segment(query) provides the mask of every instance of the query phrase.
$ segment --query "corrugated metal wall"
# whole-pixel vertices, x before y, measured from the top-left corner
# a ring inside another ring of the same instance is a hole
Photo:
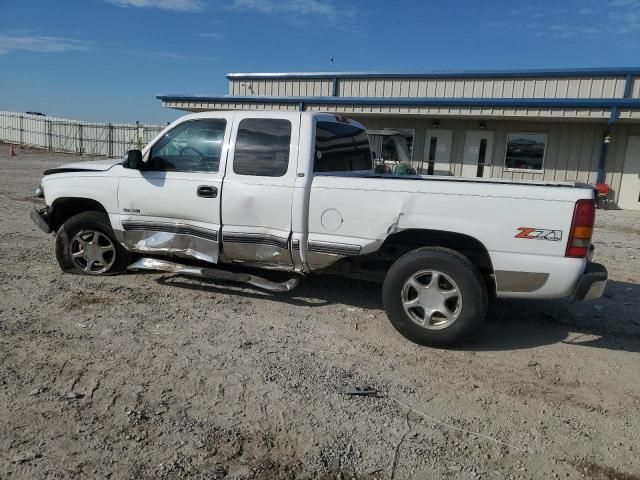
[[[577,98],[589,99],[612,98],[623,98],[625,89],[626,76],[590,77],[578,76],[572,77],[509,78],[368,78],[337,78],[337,95],[344,97],[417,97],[450,98]],[[229,81],[229,94],[244,96],[331,96],[333,91],[333,79],[249,79]],[[640,82],[636,81],[632,91],[632,98],[640,98]]]
[[[285,80],[262,79],[258,80],[229,81],[229,94],[242,96],[249,95],[284,96],[328,96],[332,95],[332,80],[322,79],[307,79]]]
[[[345,79],[340,81],[338,91],[340,96],[389,97],[435,97],[458,98],[602,98],[623,97],[625,77],[593,78],[581,78],[484,79],[419,79],[415,80],[405,79]]]
[[[75,120],[46,116],[32,115],[16,112],[0,111],[0,141],[20,145],[46,149],[51,151],[100,156],[121,156],[129,149],[138,148],[146,144],[166,126],[158,125],[96,123],[80,122]]]

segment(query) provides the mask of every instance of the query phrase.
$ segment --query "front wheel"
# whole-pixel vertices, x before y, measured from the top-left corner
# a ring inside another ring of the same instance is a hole
[[[479,271],[465,256],[454,250],[438,247],[424,247],[412,251],[399,258],[391,267],[386,276],[383,287],[383,301],[386,313],[392,324],[402,335],[417,344],[442,347],[451,346],[459,342],[480,326],[486,315],[488,304],[488,296],[487,287]]]
[[[116,240],[107,215],[97,211],[87,211],[76,215],[68,219],[59,229],[56,236],[56,257],[62,270],[69,273],[89,275],[108,275],[124,272],[128,265],[129,257],[128,253]]]

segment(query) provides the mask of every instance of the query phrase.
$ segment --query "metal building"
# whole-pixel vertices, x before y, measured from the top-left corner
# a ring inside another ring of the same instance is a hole
[[[609,69],[486,71],[411,74],[407,73],[230,73],[228,96],[158,95],[163,106],[188,111],[243,109],[273,109],[326,111],[344,114],[363,123],[369,131],[376,154],[385,156],[385,146],[392,142],[406,144],[411,162],[423,173],[533,180],[575,180],[591,184],[607,183],[611,190],[611,198],[620,208],[640,210],[640,68]]]

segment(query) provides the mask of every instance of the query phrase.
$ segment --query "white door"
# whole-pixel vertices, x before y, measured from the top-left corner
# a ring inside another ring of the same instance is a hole
[[[165,254],[196,258],[204,261],[217,262],[219,249],[220,211],[220,196],[233,114],[212,114],[210,118],[185,121],[175,126],[158,140],[149,150],[145,170],[123,169],[119,184],[118,197],[124,243],[134,251]]]
[[[268,112],[236,113],[232,137],[232,144],[225,176],[222,203],[222,254],[225,259],[265,264],[275,267],[293,268],[290,247],[290,238],[292,227],[292,204],[298,154],[299,114]]]
[[[423,160],[421,164],[421,174],[432,175],[452,175],[451,161],[452,139],[453,131],[444,129],[427,129],[426,133]]]
[[[461,176],[466,177],[489,177],[491,168],[493,150],[494,134],[492,131],[480,130],[468,130],[465,136],[465,140],[463,156],[463,162]]]
[[[631,136],[628,140],[621,185],[618,195],[618,206],[623,209],[640,210],[640,136]]]

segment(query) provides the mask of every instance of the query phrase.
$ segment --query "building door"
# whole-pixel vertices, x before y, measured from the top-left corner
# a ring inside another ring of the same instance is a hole
[[[426,132],[423,160],[420,165],[420,173],[424,175],[452,175],[451,166],[452,131],[443,129],[427,129]]]
[[[461,176],[466,177],[489,177],[491,168],[492,160],[494,137],[494,132],[483,130],[470,130],[466,132],[463,156],[463,162]]]
[[[623,209],[636,210],[640,210],[640,136],[630,136],[628,141],[620,190],[618,194],[618,206]]]

